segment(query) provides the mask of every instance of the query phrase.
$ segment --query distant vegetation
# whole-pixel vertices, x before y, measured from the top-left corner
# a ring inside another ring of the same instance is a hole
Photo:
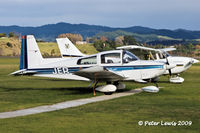
[[[138,42],[142,43],[151,41],[155,40],[159,40],[161,37],[162,36],[158,36],[154,34],[140,34],[128,32],[120,30],[116,30],[118,31],[107,32],[97,33],[99,34],[95,35],[95,37],[100,38],[102,36],[104,36],[111,40],[112,40],[119,36],[133,36]]]
[[[68,39],[72,41],[72,43],[76,44],[77,41],[82,41],[83,39],[82,35],[78,34],[66,33],[65,34],[61,34],[57,37],[59,38],[63,38],[67,37]]]
[[[101,34],[106,36],[100,36],[100,33],[98,36],[90,38],[88,37],[86,42],[91,42],[87,44],[77,45],[76,46],[82,53],[87,54],[93,54],[101,51],[112,50],[117,48],[115,47],[126,45],[141,45],[141,44],[135,36],[131,34],[126,35],[122,35],[123,31],[118,31],[114,32],[108,32],[105,34]],[[165,47],[172,46],[176,47],[178,49],[173,53],[177,55],[187,56],[200,57],[200,42],[196,40],[191,41],[183,39],[173,39],[169,37],[161,36],[156,36],[161,39],[163,40],[151,41],[153,42],[144,43],[145,46],[150,47],[157,48],[161,48]],[[17,34],[11,33],[7,36],[6,34],[2,33],[0,33],[1,37],[0,38],[0,56],[20,56],[20,41]],[[60,57],[60,52],[56,43],[57,42],[44,42],[40,40],[38,43],[40,49],[43,56],[44,57]],[[67,33],[59,36],[60,37],[67,37],[74,42],[78,41],[83,40],[83,37],[79,34],[71,34]],[[116,37],[112,39],[107,38],[107,35],[113,34],[111,33],[114,33]],[[142,36],[145,38],[145,35]]]

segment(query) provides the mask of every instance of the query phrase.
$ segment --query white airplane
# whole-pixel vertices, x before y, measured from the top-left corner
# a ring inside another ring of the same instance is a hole
[[[111,94],[117,90],[117,89],[121,89],[125,88],[125,85],[118,82],[123,81],[131,81],[142,82],[144,83],[146,79],[150,79],[158,77],[163,74],[168,70],[176,66],[172,64],[161,63],[163,62],[141,60],[133,54],[126,50],[115,50],[97,53],[97,54],[80,57],[77,57],[78,53],[69,54],[72,55],[67,58],[60,58],[44,59],[41,54],[35,39],[33,35],[28,35],[26,36],[22,36],[20,63],[20,66],[18,71],[11,73],[13,75],[28,75],[46,77],[58,78],[74,80],[93,81],[94,84],[93,89],[93,93],[95,96],[95,90],[102,92],[106,94]],[[160,90],[154,86],[151,86],[143,88],[144,91],[153,92],[157,92]],[[105,82],[108,84],[96,88],[96,86],[99,81]]]
[[[171,48],[157,49],[151,48],[140,46],[134,45],[130,45],[128,46],[124,46],[116,48],[119,49],[127,50],[134,49],[140,49],[150,51],[147,58],[148,58],[149,61],[151,59],[156,61],[165,62],[167,64],[176,64],[176,67],[172,68],[165,72],[165,74],[169,74],[171,77],[170,78],[170,82],[175,83],[181,83],[185,80],[181,77],[179,77],[179,74],[185,71],[193,65],[191,64],[198,63],[199,61],[193,58],[187,57],[176,56],[172,56],[167,52],[170,51],[176,50],[176,48],[170,47]],[[155,53],[155,55],[153,55],[151,51],[154,51]],[[176,76],[171,76],[173,75],[175,75]]]

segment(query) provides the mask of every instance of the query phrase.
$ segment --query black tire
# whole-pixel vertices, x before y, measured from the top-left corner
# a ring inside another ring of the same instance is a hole
[[[119,81],[116,81],[112,84],[116,86],[119,85]]]
[[[112,95],[113,92],[104,92],[105,95]]]

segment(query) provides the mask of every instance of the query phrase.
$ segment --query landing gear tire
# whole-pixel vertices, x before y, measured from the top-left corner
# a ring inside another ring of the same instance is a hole
[[[114,93],[112,92],[104,92],[105,95],[112,95]]]

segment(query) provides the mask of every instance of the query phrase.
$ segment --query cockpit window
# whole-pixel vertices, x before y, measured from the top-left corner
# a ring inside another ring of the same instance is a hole
[[[132,61],[138,60],[139,58],[130,52],[128,51],[124,51],[123,54],[123,63],[128,63]]]
[[[120,53],[110,53],[106,54],[102,54],[101,57],[101,63],[104,64],[116,64],[121,63]]]
[[[97,64],[97,58],[96,60],[97,57],[96,56],[92,56],[92,57],[83,58],[78,60],[77,64],[80,65],[86,65],[93,64]]]

